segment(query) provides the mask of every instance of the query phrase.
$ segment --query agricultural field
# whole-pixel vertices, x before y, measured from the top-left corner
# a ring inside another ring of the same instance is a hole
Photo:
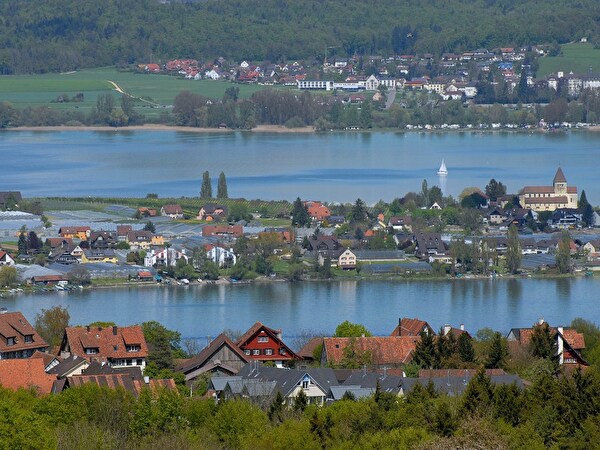
[[[593,45],[589,43],[573,43],[561,45],[562,54],[555,57],[543,57],[539,59],[539,69],[537,73],[538,78],[560,71],[567,73],[572,72],[579,74],[589,73],[590,67],[594,73],[600,72],[600,49],[595,49]]]
[[[188,80],[169,75],[153,74],[144,74],[122,71],[112,68],[89,69],[61,74],[6,76],[0,76],[0,100],[10,102],[19,109],[29,106],[48,106],[54,108],[77,108],[87,113],[94,106],[99,95],[111,92],[118,96],[114,86],[110,82],[114,82],[125,92],[135,97],[147,100],[147,102],[137,101],[136,105],[141,112],[150,113],[147,109],[168,107],[179,92],[186,90],[212,98],[221,98],[228,87],[235,86],[240,88],[240,98],[248,98],[255,92],[265,88],[264,86],[235,84],[225,81],[199,80]],[[84,93],[83,102],[56,103],[56,99],[65,93],[71,98],[78,93]]]

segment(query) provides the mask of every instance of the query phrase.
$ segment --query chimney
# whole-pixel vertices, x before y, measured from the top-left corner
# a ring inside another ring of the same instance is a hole
[[[445,324],[444,327],[444,335],[446,335],[450,332],[451,328],[452,327],[448,324]]]
[[[464,323],[461,323],[460,326],[460,330],[463,331],[465,330],[465,326]]]
[[[282,338],[282,330],[280,329],[278,330],[277,331],[277,337],[281,342]]]
[[[113,335],[117,335],[117,326],[114,326],[112,327]]]

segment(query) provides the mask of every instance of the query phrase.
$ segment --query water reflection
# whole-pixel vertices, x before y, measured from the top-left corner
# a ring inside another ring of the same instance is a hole
[[[558,295],[561,300],[566,300],[570,299],[571,293],[571,278],[556,278],[556,291]]]
[[[514,301],[521,300],[522,296],[522,287],[521,280],[516,279],[512,278],[507,281],[507,295],[508,299]]]

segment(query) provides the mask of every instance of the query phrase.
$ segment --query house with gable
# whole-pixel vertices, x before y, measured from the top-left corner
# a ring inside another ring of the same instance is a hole
[[[281,330],[276,330],[268,327],[257,321],[249,330],[240,337],[236,343],[237,347],[242,350],[247,357],[253,360],[264,361],[272,361],[278,366],[282,367],[284,363],[288,363],[297,360],[301,359],[292,349],[283,342]]]
[[[321,222],[322,221],[327,220],[331,213],[328,207],[324,205],[319,201],[305,201],[304,204],[308,211],[309,215],[313,221]]]
[[[0,266],[13,266],[15,265],[15,261],[6,251],[0,250]]]
[[[578,332],[573,328],[559,327],[550,327],[550,331],[554,337],[557,347],[557,356],[560,365],[569,366],[588,366],[587,362],[583,357],[581,352],[585,347],[585,342],[584,335]],[[535,326],[544,326],[545,320],[541,319],[534,327],[526,328],[512,328],[507,335],[507,339],[510,345],[517,345],[527,347],[531,346],[531,340]]]
[[[162,206],[160,211],[162,216],[167,216],[171,218],[172,219],[183,219],[184,216],[183,211],[181,206],[177,204],[169,204]]]
[[[88,226],[71,226],[67,227],[63,227],[59,228],[58,233],[62,238],[71,239],[78,239],[82,241],[87,240],[91,232],[91,228]]]
[[[140,325],[124,327],[114,326],[110,327],[90,326],[66,327],[60,347],[60,355],[64,358],[74,355],[84,358],[91,362],[105,363],[112,367],[137,367],[143,370],[148,356],[148,348]]]
[[[207,259],[215,263],[220,267],[229,267],[235,265],[237,258],[233,250],[234,249],[227,249],[223,247],[209,244],[206,247],[206,255]]]
[[[150,249],[144,258],[144,267],[156,267],[161,266],[165,267],[170,266],[175,266],[180,259],[184,259],[186,262],[190,261],[185,249],[178,250],[172,247],[163,247],[158,249],[154,248]]]
[[[213,203],[208,203],[202,207],[199,211],[197,218],[198,220],[213,221],[225,220],[228,214],[228,210],[226,206],[220,205]]]
[[[415,256],[416,256],[423,260],[427,260],[430,262],[439,261],[445,263],[451,263],[452,259],[449,253],[446,245],[442,240],[440,233],[426,232],[422,232],[414,234],[415,246]]]
[[[213,375],[222,376],[227,376],[236,375],[251,359],[226,335],[222,333],[213,340],[198,354],[189,359],[183,360],[177,365],[176,371],[181,372],[185,375],[186,382],[192,381],[202,374],[207,372]]]
[[[419,337],[421,332],[423,332],[429,335],[435,335],[433,328],[425,321],[421,320],[417,318],[410,318],[404,317],[400,319],[399,318],[399,322],[395,329],[392,331],[391,336],[402,336]]]
[[[3,309],[0,313],[0,360],[7,359],[11,359],[30,358],[36,351],[47,352],[49,347],[48,345],[26,319],[21,312],[7,312]]]

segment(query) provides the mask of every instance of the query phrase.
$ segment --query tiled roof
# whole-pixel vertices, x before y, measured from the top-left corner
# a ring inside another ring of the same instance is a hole
[[[151,379],[147,384],[143,381],[132,377],[128,374],[121,374],[82,375],[74,375],[69,378],[69,382],[70,386],[81,386],[90,383],[95,384],[100,387],[107,387],[115,389],[119,387],[123,388],[136,396],[140,394],[143,388],[147,387],[153,390],[164,388],[171,390],[176,390],[176,386],[173,379],[161,379],[157,380]]]
[[[432,329],[427,322],[416,318],[413,319],[409,318],[402,318],[399,323],[399,325],[395,328],[391,334],[391,336],[419,336],[421,331],[426,327]]]
[[[48,394],[51,392],[53,383],[57,380],[57,375],[46,374],[44,361],[40,358],[29,358],[25,359],[12,359],[0,360],[0,385],[6,388],[14,390],[21,388],[27,389],[33,387],[43,394]]]
[[[237,340],[236,345],[240,346],[246,343],[263,327],[266,331],[276,336],[281,330],[276,330],[268,327],[264,325],[259,321],[258,321],[253,325]]]
[[[180,205],[174,204],[167,204],[169,205],[164,205],[162,208],[165,214],[182,214],[183,212],[182,208]]]
[[[179,366],[178,370],[186,372],[197,367],[203,366],[223,345],[227,345],[233,353],[234,352],[240,359],[240,360],[246,363],[251,360],[236,346],[237,345],[223,333],[216,338],[197,355],[187,360]]]
[[[562,334],[564,338],[571,347],[576,350],[580,350],[585,348],[585,341],[583,333],[578,333],[574,328],[563,328]],[[521,345],[529,345],[533,332],[533,328],[518,328],[516,329],[512,329],[511,331]],[[550,331],[557,334],[558,330],[556,327],[550,327]]]
[[[416,345],[420,338],[411,336],[389,336],[385,337],[366,337],[344,338],[324,338],[324,346],[327,358],[327,362],[331,364],[339,364],[344,359],[344,349],[353,341],[357,351],[365,352],[370,350],[374,365],[391,364],[402,364],[410,362]]]
[[[566,178],[561,168],[559,167],[557,170],[557,171],[553,180],[553,183],[566,183]]]
[[[90,358],[100,361],[105,361],[109,359],[122,358],[146,358],[148,355],[148,350],[146,342],[144,338],[141,326],[136,325],[127,327],[68,327],[65,331],[70,353],[86,358]],[[136,352],[128,352],[126,346],[129,345],[136,345],[140,346],[140,350]],[[86,348],[97,348],[99,353],[86,355]],[[64,341],[62,346],[65,347]]]
[[[298,355],[305,359],[313,359],[314,350],[319,346],[323,344],[323,337],[313,337],[299,350]]]
[[[566,196],[558,196],[554,197],[549,197],[529,198],[525,198],[525,204],[567,204],[568,200]]]
[[[0,352],[8,352],[34,349],[47,348],[48,345],[25,318],[21,312],[8,312],[0,315]],[[8,338],[15,338],[15,345],[8,345]],[[25,336],[32,336],[32,342],[28,343],[25,342]]]

